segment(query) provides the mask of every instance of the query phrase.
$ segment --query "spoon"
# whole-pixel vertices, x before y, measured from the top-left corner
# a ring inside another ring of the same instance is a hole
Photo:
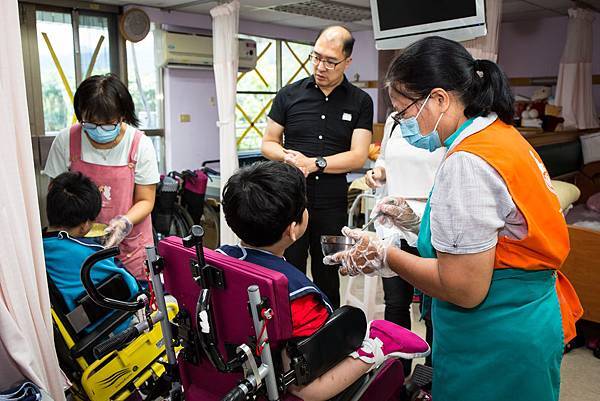
[[[360,231],[364,231],[376,221],[382,214],[380,211],[379,213],[375,214],[364,226]],[[404,200],[423,201],[427,201],[427,198],[417,197],[405,197]],[[395,201],[392,200],[388,202],[387,203],[387,204],[391,204]]]

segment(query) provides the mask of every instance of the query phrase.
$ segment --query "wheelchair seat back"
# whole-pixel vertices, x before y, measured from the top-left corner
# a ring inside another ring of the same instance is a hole
[[[90,363],[95,360],[92,351],[93,346],[105,339],[118,327],[126,322],[133,316],[132,312],[114,310],[102,307],[94,303],[85,291],[75,300],[75,308],[71,310],[68,306],[62,294],[50,276],[47,275],[50,299],[55,318],[55,324],[59,324],[64,332],[55,341],[57,348],[68,347],[69,353],[64,355],[65,358],[76,358],[83,357]],[[98,284],[98,290],[103,294],[117,299],[130,300],[130,291],[122,276],[118,274],[113,274]],[[72,345],[63,344],[66,342]]]
[[[287,279],[283,274],[206,249],[204,249],[205,259],[208,266],[211,288],[211,305],[218,346],[221,353],[227,359],[232,358],[238,345],[245,343],[255,345],[255,334],[249,310],[247,288],[252,285],[258,285],[261,295],[273,313],[272,319],[268,320],[268,336],[276,358],[281,344],[291,338],[292,331],[291,314]],[[163,274],[166,291],[177,299],[181,314],[189,318],[190,333],[182,333],[182,319],[178,319],[180,338],[185,337],[189,342],[179,356],[180,373],[186,396],[186,401],[203,401],[220,400],[236,383],[242,377],[241,373],[221,373],[213,366],[197,345],[193,346],[193,334],[197,328],[196,308],[201,290],[200,284],[195,281],[192,274],[191,263],[197,260],[195,250],[184,247],[180,238],[170,237],[158,243],[159,254],[163,257],[165,264]]]

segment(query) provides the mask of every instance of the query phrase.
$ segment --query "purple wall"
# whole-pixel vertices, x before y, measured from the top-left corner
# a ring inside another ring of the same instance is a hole
[[[356,41],[353,52],[353,60],[350,66],[346,72],[347,77],[350,81],[354,81],[354,76],[358,73],[361,81],[374,80],[378,80],[378,53],[375,47],[375,41],[372,31],[353,32]],[[374,105],[374,120],[378,120],[377,119],[378,89],[364,89],[372,97]]]
[[[265,23],[241,20],[239,24],[239,31],[244,34],[262,36],[274,38],[308,42],[313,41],[317,31],[298,28],[281,26]],[[160,24],[166,24],[210,30],[212,30],[212,20],[210,16],[206,15],[188,13],[175,11],[169,12],[151,7],[138,7],[143,9],[149,16],[152,22]]]
[[[533,20],[502,23],[500,28],[499,51],[499,63],[508,77],[528,77],[557,76],[560,61],[566,40],[568,17],[556,17]],[[593,65],[592,70],[594,74],[600,74],[600,16],[597,16],[594,22],[593,47]],[[530,96],[536,87],[514,87],[515,94]],[[593,89],[596,109],[600,111],[600,85],[594,85]]]

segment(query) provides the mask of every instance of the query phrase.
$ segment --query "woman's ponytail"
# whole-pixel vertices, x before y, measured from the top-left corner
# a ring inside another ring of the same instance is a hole
[[[491,61],[490,60],[474,60],[472,67],[472,81],[470,87],[463,96],[463,100],[465,104],[465,116],[470,117],[481,114],[486,115],[491,112],[495,112],[501,120],[508,124],[512,124],[514,115],[514,99],[508,81],[506,77],[497,64]]]

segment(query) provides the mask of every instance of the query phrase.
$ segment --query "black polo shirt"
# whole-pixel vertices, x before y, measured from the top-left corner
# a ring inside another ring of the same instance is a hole
[[[346,78],[326,97],[316,84],[312,76],[285,86],[277,93],[269,114],[270,118],[284,127],[284,148],[296,150],[308,157],[329,156],[350,150],[353,131],[358,128],[372,131],[373,115],[373,101],[367,93],[351,84]],[[312,173],[307,178],[307,194],[310,208],[328,208],[347,207],[347,187],[346,174]]]

